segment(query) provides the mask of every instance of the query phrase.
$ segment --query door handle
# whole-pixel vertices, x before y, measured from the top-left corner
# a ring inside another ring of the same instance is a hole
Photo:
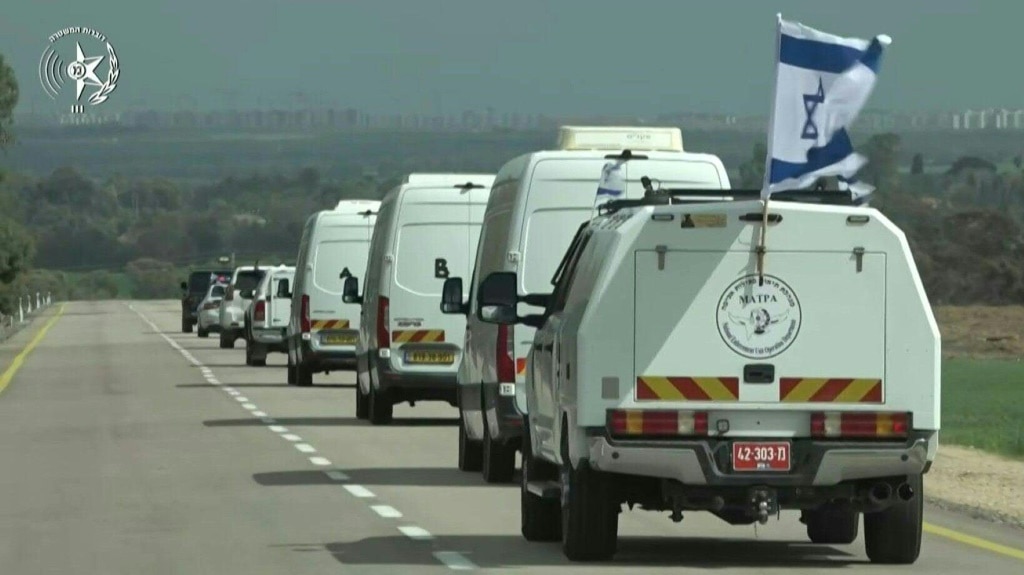
[[[543,351],[545,351],[549,352],[553,351],[553,344],[549,343],[542,346]]]
[[[538,351],[542,351],[543,347],[542,344],[534,344],[533,346],[533,350]]]

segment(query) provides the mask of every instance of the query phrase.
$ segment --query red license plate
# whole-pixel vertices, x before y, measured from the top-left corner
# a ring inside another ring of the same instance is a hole
[[[733,470],[738,471],[789,471],[791,467],[791,447],[789,442],[734,442],[732,448]]]

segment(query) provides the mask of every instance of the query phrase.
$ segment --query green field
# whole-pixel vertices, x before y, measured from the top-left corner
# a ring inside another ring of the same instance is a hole
[[[940,442],[964,445],[1018,458],[1024,458],[1024,364],[1017,360],[981,360],[957,359],[943,361],[942,416]]]

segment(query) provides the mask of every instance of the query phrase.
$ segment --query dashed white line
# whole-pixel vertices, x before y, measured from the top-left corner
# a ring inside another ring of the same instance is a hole
[[[384,505],[372,505],[371,508],[372,510],[382,517],[387,518],[397,518],[402,517],[402,514],[396,509],[390,506]]]
[[[435,537],[425,529],[415,526],[398,526],[399,531],[408,537],[415,540],[431,540]]]
[[[316,456],[314,457],[310,457],[309,460],[312,464],[323,467],[332,466],[333,464],[331,461],[323,457]]]
[[[237,396],[236,399],[237,402],[244,403],[249,402],[249,399],[243,396]]]
[[[359,498],[370,498],[375,497],[374,493],[364,487],[360,485],[344,485],[343,487],[352,495]]]
[[[295,445],[295,448],[301,452],[306,453],[316,453],[316,449],[310,445],[305,443],[300,443]]]
[[[327,477],[335,481],[346,481],[350,478],[346,474],[340,471],[334,470],[329,471],[324,472]]]
[[[211,384],[217,386],[218,386],[222,385],[220,381],[215,378],[209,378],[207,381]]]
[[[271,425],[267,428],[271,431],[277,433],[287,433],[288,429],[285,427],[277,425]]]
[[[226,391],[229,395],[236,396],[236,397],[240,395],[240,393],[235,390],[231,389],[225,388]]]
[[[448,551],[440,551],[438,552],[434,552],[434,556],[446,566],[450,569],[455,570],[473,570],[477,568],[477,566],[460,553]]]
[[[273,424],[277,422],[274,418],[266,416],[261,416],[260,419],[264,424]]]
[[[248,410],[256,410],[257,406],[251,403],[243,403],[242,407]]]
[[[301,437],[297,435],[288,433],[281,434],[282,438],[288,441],[297,442],[302,441]]]
[[[263,418],[267,418],[268,414],[262,411],[254,411],[253,414],[256,417]]]

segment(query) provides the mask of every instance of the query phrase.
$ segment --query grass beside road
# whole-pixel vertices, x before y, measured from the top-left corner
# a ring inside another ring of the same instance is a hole
[[[959,444],[1009,456],[1024,459],[1024,363],[1017,359],[946,359],[943,364],[941,443]]]

